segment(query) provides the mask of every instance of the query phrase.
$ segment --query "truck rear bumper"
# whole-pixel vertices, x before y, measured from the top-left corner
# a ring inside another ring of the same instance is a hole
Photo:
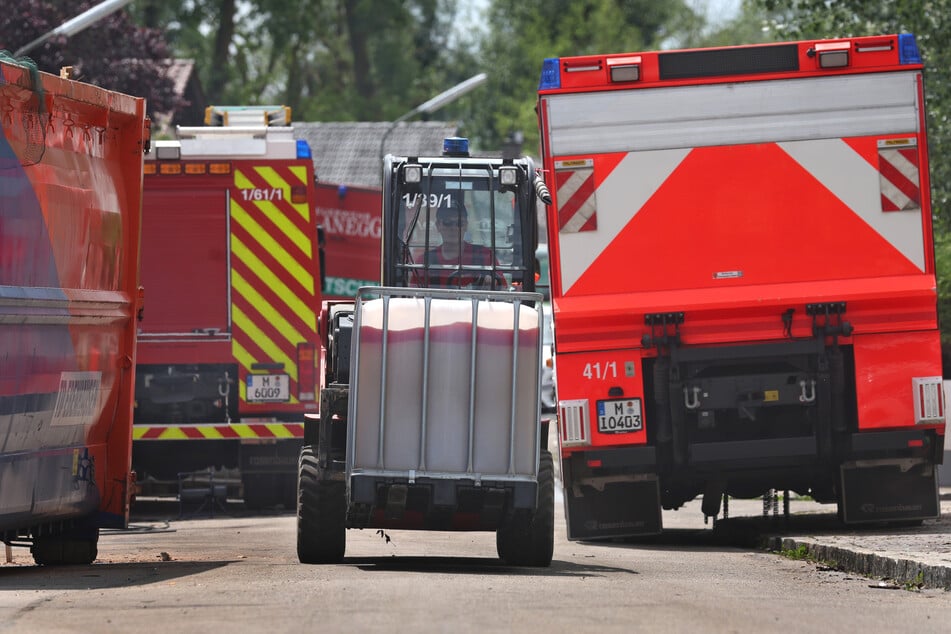
[[[350,510],[347,527],[376,528],[400,528],[430,530],[496,530],[501,524],[503,519],[517,510],[534,510],[537,503],[537,483],[533,480],[502,480],[462,478],[397,478],[378,475],[353,474],[350,479]]]
[[[833,466],[852,460],[869,460],[891,458],[913,458],[940,464],[944,449],[944,436],[929,428],[856,432],[844,435],[829,456],[821,456],[816,437],[811,436],[698,443],[688,444],[684,469],[702,471],[714,471],[720,474],[746,470],[768,471],[770,466],[780,469],[793,465],[809,464]],[[586,449],[573,452],[565,459],[571,463],[571,471],[578,477],[608,475],[614,473],[639,473],[662,472],[668,468],[669,460],[653,445]]]
[[[661,529],[661,508],[674,508],[702,494],[712,516],[716,514],[722,494],[745,498],[756,497],[771,489],[802,491],[839,503],[843,520],[848,523],[910,521],[938,517],[936,466],[943,457],[944,437],[934,428],[908,429],[856,432],[838,435],[827,452],[814,436],[773,439],[756,439],[688,444],[684,463],[674,464],[672,454],[651,446],[581,449],[563,457],[562,469],[570,539],[592,539],[658,533]]]

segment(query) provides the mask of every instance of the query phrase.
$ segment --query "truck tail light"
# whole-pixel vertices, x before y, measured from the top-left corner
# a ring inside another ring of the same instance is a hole
[[[640,72],[641,56],[629,56],[617,58],[608,58],[607,63],[609,70],[611,82],[631,82],[640,80]]]
[[[942,377],[918,377],[913,379],[915,418],[916,424],[941,422],[945,420],[945,410],[943,381]]]
[[[817,43],[811,51],[812,54],[818,56],[818,66],[821,68],[842,68],[848,66],[850,61],[851,41],[841,41],[839,42],[829,42]]]
[[[845,50],[840,51],[825,51],[819,53],[819,65],[823,68],[840,68],[848,66],[849,62],[849,52]]]
[[[589,414],[589,404],[587,399],[559,401],[562,446],[588,444]]]
[[[298,387],[298,399],[302,402],[315,400],[316,375],[315,352],[315,344],[311,343],[300,343],[297,345]]]

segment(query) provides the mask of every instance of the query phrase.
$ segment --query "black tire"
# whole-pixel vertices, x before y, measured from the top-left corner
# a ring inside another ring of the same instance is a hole
[[[341,482],[320,480],[317,458],[311,446],[302,447],[299,462],[297,521],[297,547],[299,562],[307,564],[323,564],[340,563],[344,557],[346,541],[346,519],[347,505],[345,484]]]
[[[538,504],[533,513],[515,513],[496,533],[497,552],[500,558],[508,564],[520,566],[545,567],[550,566],[553,556],[554,534],[554,468],[552,454],[547,450],[543,450],[540,455],[538,482]]]
[[[36,565],[54,566],[69,565],[87,565],[93,563],[98,555],[98,543],[99,533],[98,529],[75,530],[68,534],[38,537],[34,539],[31,550]]]

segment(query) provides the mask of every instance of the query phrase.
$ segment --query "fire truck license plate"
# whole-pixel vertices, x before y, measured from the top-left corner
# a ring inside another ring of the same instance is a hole
[[[596,401],[598,418],[598,429],[600,433],[625,433],[639,431],[643,428],[641,409],[641,399],[632,399],[600,400]]]
[[[289,401],[289,376],[286,374],[249,374],[247,377],[247,402],[284,402]]]

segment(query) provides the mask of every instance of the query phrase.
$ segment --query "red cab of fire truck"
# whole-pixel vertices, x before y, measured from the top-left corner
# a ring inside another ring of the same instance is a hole
[[[318,314],[321,296],[313,163],[308,144],[294,138],[289,109],[283,106],[209,107],[204,127],[178,127],[176,140],[155,142],[146,158],[143,209],[142,279],[147,299],[139,332],[133,464],[143,487],[153,481],[174,483],[180,474],[211,468],[240,469],[244,503],[252,508],[278,504],[294,507],[297,456],[302,442],[304,413],[317,411]]]
[[[38,71],[31,62],[4,57],[0,59],[0,540],[11,546],[29,546],[37,564],[87,564],[96,559],[100,528],[127,528],[133,481],[131,466],[133,380],[138,292],[138,259],[143,156],[149,139],[144,100]]]
[[[921,61],[913,34],[720,48],[546,59],[539,89],[538,108],[544,166],[555,200],[549,219],[561,456],[569,539],[654,534],[662,529],[661,514],[701,495],[704,515],[717,517],[724,496],[753,497],[786,489],[836,504],[845,523],[921,520],[939,515],[935,466],[941,462],[945,424]]]
[[[450,138],[445,143],[443,156],[386,156],[383,161],[382,286],[362,286],[353,301],[329,303],[321,316],[326,358],[319,417],[308,418],[300,461],[297,549],[301,563],[333,563],[344,558],[347,528],[365,528],[495,532],[498,556],[513,565],[548,566],[553,554],[554,490],[553,460],[547,446],[547,423],[540,419],[539,402],[542,315],[540,294],[534,292],[537,233],[536,191],[547,193],[530,160],[471,157],[466,139]]]

